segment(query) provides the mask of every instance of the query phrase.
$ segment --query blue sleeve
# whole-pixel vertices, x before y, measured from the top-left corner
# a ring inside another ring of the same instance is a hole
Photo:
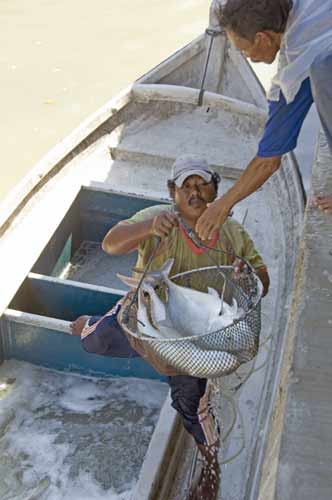
[[[269,113],[263,136],[259,144],[257,156],[264,157],[280,156],[292,150],[296,147],[299,134],[304,120],[313,102],[309,77],[302,84],[294,100],[288,104],[281,92],[279,101],[269,101]]]

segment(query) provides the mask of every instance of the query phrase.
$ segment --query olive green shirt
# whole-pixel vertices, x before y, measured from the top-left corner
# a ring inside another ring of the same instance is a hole
[[[214,248],[217,250],[223,250],[229,253],[227,254],[211,250],[198,254],[194,253],[188,244],[185,238],[178,227],[174,227],[171,231],[168,237],[164,239],[156,255],[151,264],[150,271],[159,270],[165,262],[170,258],[174,258],[174,263],[170,274],[172,275],[191,270],[210,266],[214,265],[211,258],[219,265],[231,265],[237,256],[244,258],[251,264],[253,268],[258,269],[265,266],[261,256],[256,249],[253,242],[243,227],[232,218],[228,218],[222,227],[219,234],[219,238]],[[156,205],[140,211],[125,222],[132,224],[142,222],[151,219],[165,211],[172,211],[172,205]],[[138,256],[136,267],[140,269],[144,268],[156,244],[156,238],[151,237],[141,243],[138,248]]]

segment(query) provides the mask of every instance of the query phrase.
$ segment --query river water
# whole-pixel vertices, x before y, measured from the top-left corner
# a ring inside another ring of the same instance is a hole
[[[123,88],[176,50],[200,34],[207,26],[209,0],[152,0],[148,2],[141,0],[101,0],[84,2],[76,0],[0,0],[0,69],[1,91],[0,99],[2,116],[0,127],[1,147],[0,157],[1,165],[0,202],[37,161],[84,119]],[[266,88],[275,69],[264,65],[254,65]],[[311,162],[310,152],[314,149],[310,141],[305,140],[307,164]],[[311,131],[305,139],[314,137]]]
[[[203,31],[207,21],[209,3],[205,0],[122,0],[99,0],[95,1],[65,0],[0,0],[0,30],[1,130],[1,175],[0,200],[4,197],[9,191],[47,151],[69,133],[73,128],[124,87]]]

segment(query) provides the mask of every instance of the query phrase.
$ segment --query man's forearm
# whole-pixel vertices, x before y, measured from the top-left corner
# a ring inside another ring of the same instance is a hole
[[[119,255],[131,252],[131,251],[136,250],[140,243],[152,236],[152,227],[153,219],[133,224],[119,223],[107,233],[102,243],[102,247],[104,251],[110,254]]]
[[[197,234],[203,241],[211,239],[214,232],[220,229],[229,215],[230,211],[234,205],[254,192],[262,186],[266,181],[279,167],[281,163],[281,156],[267,158],[255,157],[250,163],[233,187],[221,197],[212,202],[199,218],[196,224],[195,229]]]
[[[238,180],[222,198],[230,210],[235,204],[244,199],[259,189],[268,179],[273,173],[277,171],[281,163],[281,159],[280,155],[275,157],[266,158],[260,157],[255,157],[249,164]]]

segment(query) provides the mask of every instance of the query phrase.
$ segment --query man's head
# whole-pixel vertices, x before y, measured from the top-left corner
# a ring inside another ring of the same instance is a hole
[[[216,198],[218,190],[218,185],[220,181],[220,176],[210,168],[206,160],[202,157],[190,155],[186,155],[178,158],[173,164],[171,178],[168,182],[168,186],[171,197],[173,198],[177,208],[185,219],[193,221],[197,220],[207,207],[207,203],[211,203]]]
[[[289,14],[292,7],[292,0],[227,0],[225,4],[220,10],[219,19],[220,23],[225,29],[230,39],[233,43],[245,56],[255,62],[262,62],[270,64],[274,61],[279,50],[282,36],[285,30]]]

